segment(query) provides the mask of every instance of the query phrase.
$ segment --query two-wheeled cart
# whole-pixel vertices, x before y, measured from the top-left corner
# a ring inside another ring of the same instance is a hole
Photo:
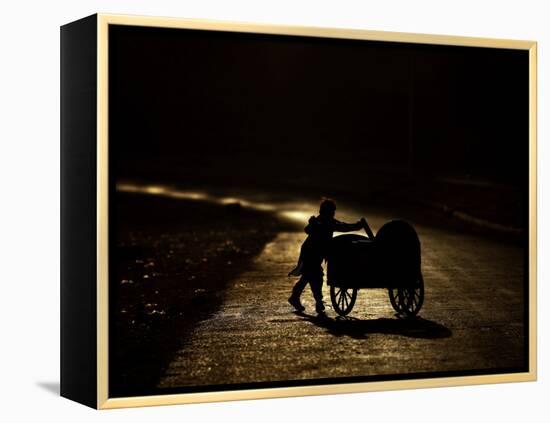
[[[388,290],[390,302],[395,311],[408,317],[415,316],[420,310],[424,301],[424,283],[421,270],[421,253],[420,242],[416,232],[410,224],[402,220],[393,220],[381,226],[375,237],[369,229],[370,237],[354,234],[348,234],[337,236],[332,239],[327,258],[327,282],[330,287],[330,295],[333,308],[339,315],[344,316],[350,313],[354,307],[359,289],[367,289],[380,288]]]

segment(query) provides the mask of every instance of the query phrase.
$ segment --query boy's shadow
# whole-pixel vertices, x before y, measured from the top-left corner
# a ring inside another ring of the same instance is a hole
[[[295,314],[312,323],[324,329],[329,333],[336,336],[348,336],[355,339],[367,339],[369,334],[384,334],[399,335],[408,337],[430,339],[447,338],[452,336],[452,331],[446,327],[438,323],[418,317],[410,318],[406,318],[397,316],[395,319],[385,318],[381,318],[370,320],[362,320],[348,316],[344,317],[339,316],[334,319],[323,313],[316,315],[309,314],[302,312],[295,312]]]

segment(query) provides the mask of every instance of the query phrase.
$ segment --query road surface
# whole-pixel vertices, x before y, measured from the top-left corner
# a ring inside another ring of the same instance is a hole
[[[317,379],[351,376],[366,376],[428,372],[513,368],[524,366],[523,287],[523,254],[520,247],[500,243],[480,237],[452,232],[425,226],[416,226],[422,245],[422,267],[425,283],[425,301],[418,320],[409,321],[398,318],[391,306],[386,289],[360,290],[356,304],[348,319],[339,319],[330,306],[328,287],[324,286],[327,318],[317,318],[309,287],[301,299],[307,310],[302,314],[295,313],[287,301],[294,279],[285,275],[295,264],[305,234],[293,232],[280,233],[254,261],[252,267],[230,283],[221,308],[210,318],[201,322],[175,356],[159,383],[158,388]],[[363,214],[358,212],[338,210],[337,217],[353,221]],[[369,217],[370,225],[376,230],[387,220],[388,216]]]

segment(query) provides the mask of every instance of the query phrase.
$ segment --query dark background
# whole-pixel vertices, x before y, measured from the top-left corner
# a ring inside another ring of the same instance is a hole
[[[395,180],[399,183],[415,178],[451,177],[526,188],[528,160],[528,52],[513,50],[440,46],[189,30],[112,26],[110,30],[110,151],[117,180],[163,181],[186,186],[204,185],[296,190],[345,186],[357,192],[369,181],[381,185]]]

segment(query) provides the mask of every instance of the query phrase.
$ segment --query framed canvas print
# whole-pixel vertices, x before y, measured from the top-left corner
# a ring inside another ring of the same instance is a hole
[[[281,26],[97,14],[61,27],[61,395],[95,408],[105,408],[536,380],[536,42],[321,28]]]

